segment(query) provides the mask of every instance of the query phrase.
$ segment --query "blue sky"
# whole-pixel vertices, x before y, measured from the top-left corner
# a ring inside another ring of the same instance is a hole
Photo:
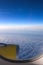
[[[39,25],[43,25],[43,0],[0,0],[0,25],[17,25],[15,24],[20,25],[37,25],[35,26]]]
[[[31,23],[30,24],[32,23],[35,24],[35,23],[40,24],[38,23],[43,23],[43,0],[0,0],[0,24],[3,23],[1,24],[5,23],[4,24],[6,23],[11,24],[9,23],[14,24],[12,23],[16,24],[14,23],[19,24],[21,23],[24,24],[26,23],[27,24]]]

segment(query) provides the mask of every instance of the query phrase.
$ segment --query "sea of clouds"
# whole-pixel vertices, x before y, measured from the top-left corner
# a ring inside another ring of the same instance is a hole
[[[0,33],[0,43],[13,44],[19,45],[19,57],[18,55],[19,59],[31,59],[31,58],[39,56],[41,54],[43,54],[43,34],[33,34],[29,33],[31,34],[27,33],[29,34],[25,33]]]

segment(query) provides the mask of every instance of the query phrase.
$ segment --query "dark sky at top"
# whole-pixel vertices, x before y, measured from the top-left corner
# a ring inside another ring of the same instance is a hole
[[[26,24],[31,23],[40,23],[38,22],[43,23],[43,0],[0,0],[0,23],[15,23],[13,24],[18,23],[28,23]]]

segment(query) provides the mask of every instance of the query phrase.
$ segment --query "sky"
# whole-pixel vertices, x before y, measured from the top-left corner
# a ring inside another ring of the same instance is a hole
[[[29,29],[34,29],[34,28],[37,29],[38,26],[38,29],[43,29],[43,0],[0,0],[0,29],[5,29],[5,28],[8,29],[8,28],[11,29],[11,26],[13,30],[13,26],[15,29],[17,28],[17,29],[20,29],[20,28],[22,29],[23,28],[24,29],[25,26],[27,28],[28,27]],[[29,27],[29,26],[31,26]],[[15,28],[15,27],[17,27]],[[22,27],[22,28],[21,28]]]

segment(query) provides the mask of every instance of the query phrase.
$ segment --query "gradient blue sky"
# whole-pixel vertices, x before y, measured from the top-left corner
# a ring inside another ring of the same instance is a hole
[[[20,25],[43,25],[43,0],[0,0],[0,25],[5,25],[3,26],[8,25],[17,25],[15,24]]]

